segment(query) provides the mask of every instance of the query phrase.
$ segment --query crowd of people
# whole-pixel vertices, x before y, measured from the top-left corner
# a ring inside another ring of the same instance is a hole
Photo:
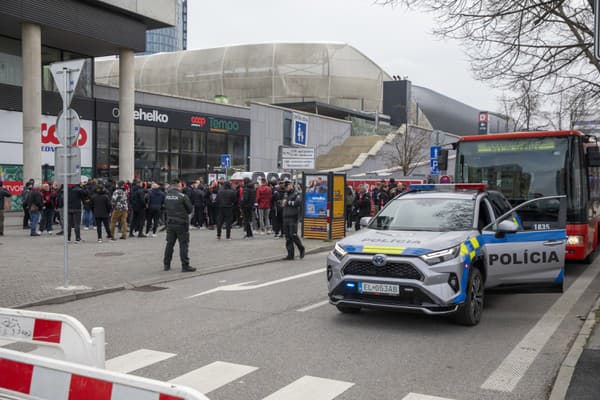
[[[356,231],[361,230],[360,222],[361,218],[376,214],[381,209],[392,199],[396,196],[406,191],[406,186],[401,182],[397,182],[392,178],[387,182],[383,179],[376,183],[374,188],[369,192],[369,184],[364,184],[358,185],[356,192],[351,185],[346,186],[345,201],[345,208],[346,228],[351,230],[353,223]]]
[[[169,185],[156,182],[144,182],[137,180],[130,182],[82,178],[80,185],[68,185],[68,227],[63,224],[64,190],[58,182],[38,184],[32,180],[26,182],[22,196],[23,216],[23,229],[27,229],[32,237],[54,234],[55,227],[60,227],[56,235],[66,234],[69,242],[80,243],[82,230],[96,229],[98,243],[104,239],[113,240],[132,238],[156,237],[158,230],[167,230],[167,250],[165,254],[165,269],[170,259],[167,255],[177,239],[180,243],[181,255],[187,254],[188,233],[187,240],[181,232],[189,232],[190,226],[200,229],[215,230],[217,239],[222,240],[223,231],[226,240],[231,240],[232,228],[243,228],[245,239],[252,239],[255,234],[272,235],[276,239],[286,237],[287,259],[294,259],[294,246],[298,248],[300,257],[304,257],[305,250],[297,233],[298,220],[301,214],[301,197],[293,183],[287,180],[253,182],[247,178],[242,182],[226,182],[223,178],[205,185],[202,179],[184,184],[176,180]],[[169,213],[169,199],[178,205]],[[184,204],[178,194],[172,191],[177,191],[188,200]],[[185,271],[191,269],[182,256]],[[180,217],[185,210],[185,218]],[[73,231],[75,236],[72,242]]]

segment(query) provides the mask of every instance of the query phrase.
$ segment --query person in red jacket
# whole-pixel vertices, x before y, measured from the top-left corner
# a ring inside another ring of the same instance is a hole
[[[272,189],[267,183],[266,179],[262,177],[261,182],[261,186],[257,189],[256,201],[258,205],[258,210],[259,222],[261,234],[271,234],[271,225],[269,217],[270,215],[270,210],[272,202]]]

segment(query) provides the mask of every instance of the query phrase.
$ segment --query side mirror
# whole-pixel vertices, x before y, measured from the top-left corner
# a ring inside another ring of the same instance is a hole
[[[501,222],[497,225],[497,227],[496,232],[499,233],[503,234],[508,233],[513,233],[517,232],[519,227],[518,226],[515,222],[509,220],[505,220]]]
[[[372,217],[362,217],[360,220],[360,224],[361,228],[366,228],[369,224],[371,221]]]

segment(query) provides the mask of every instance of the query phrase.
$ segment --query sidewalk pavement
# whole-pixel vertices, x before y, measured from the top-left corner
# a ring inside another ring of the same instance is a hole
[[[587,318],[590,320],[591,335],[583,347],[582,351],[576,363],[571,380],[566,393],[565,399],[570,400],[596,400],[600,398],[600,298],[594,308]]]
[[[232,229],[232,241],[223,240],[217,240],[215,230],[198,230],[192,227],[190,235],[190,251],[191,265],[199,269],[192,273],[182,273],[177,244],[174,253],[171,271],[163,271],[163,256],[166,232],[158,232],[156,238],[130,238],[113,242],[106,240],[103,232],[104,241],[98,244],[96,229],[82,230],[83,243],[69,244],[69,286],[79,286],[74,290],[65,291],[57,288],[63,285],[64,255],[63,236],[45,234],[39,237],[29,237],[29,230],[22,230],[22,213],[6,213],[5,234],[0,240],[0,307],[23,307],[31,305],[72,300],[115,290],[143,286],[253,265],[258,265],[282,259],[286,255],[284,239],[274,239],[273,235],[256,235],[254,240],[243,240],[243,229]],[[302,239],[309,254],[330,249],[334,243],[317,240]],[[294,263],[290,261],[289,266],[293,267]]]

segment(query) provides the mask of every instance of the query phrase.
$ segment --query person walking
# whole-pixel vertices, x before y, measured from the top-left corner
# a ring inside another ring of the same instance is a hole
[[[233,210],[238,204],[236,192],[232,189],[230,181],[223,184],[223,189],[218,192],[217,197],[217,201],[219,209],[219,212],[217,224],[217,239],[220,240],[221,236],[223,223],[225,223],[226,233],[226,239],[231,241],[231,230],[233,219]]]
[[[112,240],[116,240],[115,229],[117,222],[120,222],[121,232],[121,239],[124,240],[127,238],[127,228],[128,206],[128,201],[127,194],[124,189],[125,181],[119,181],[112,195],[111,201],[112,211],[110,230]]]
[[[300,259],[304,258],[305,252],[305,248],[298,235],[298,222],[302,203],[301,194],[295,190],[292,182],[287,181],[285,185],[286,194],[282,203],[283,207],[283,229],[286,239],[286,245],[287,255],[284,260],[294,260],[294,245],[296,245],[300,253]]]
[[[0,181],[0,236],[4,236],[4,217],[5,199],[12,196],[10,192],[3,187],[3,181]]]
[[[258,205],[258,219],[260,227],[260,231],[262,235],[270,233],[271,231],[270,215],[272,199],[272,191],[271,187],[267,183],[266,179],[262,177],[262,185],[258,189],[256,195],[256,202]]]
[[[161,211],[164,205],[165,198],[165,194],[159,187],[158,183],[152,183],[151,189],[148,194],[148,216],[146,228],[146,235],[148,235],[152,227],[152,232],[151,236],[156,238],[156,233],[158,228],[159,222],[161,215]]]
[[[179,241],[180,258],[182,265],[182,272],[191,272],[196,271],[196,268],[190,266],[190,261],[188,253],[189,249],[189,228],[190,224],[189,217],[193,210],[193,206],[191,200],[181,192],[182,187],[181,183],[178,179],[174,179],[165,198],[165,205],[167,216],[167,234],[166,239],[167,243],[165,249],[163,262],[164,270],[168,271],[170,268],[175,242]]]
[[[108,192],[106,190],[103,185],[97,183],[95,191],[91,197],[91,208],[95,219],[98,241],[100,244],[102,241],[102,226],[104,225],[107,239],[110,240],[112,236],[109,224],[109,216],[112,208],[111,203],[111,199]]]
[[[245,238],[249,239],[253,238],[252,223],[253,214],[253,210],[256,199],[256,193],[253,182],[249,178],[245,177],[244,180],[244,186],[242,194],[241,206],[243,217],[245,232],[246,233]]]
[[[345,191],[345,211],[346,225],[346,229],[350,229],[352,227],[353,215],[352,215],[354,200],[354,191],[351,185],[347,185]]]
[[[40,236],[40,234],[37,230],[37,226],[39,222],[41,217],[42,201],[42,196],[40,192],[40,188],[39,185],[33,187],[28,194],[27,199],[27,203],[26,205],[29,212],[30,220],[30,236]]]

